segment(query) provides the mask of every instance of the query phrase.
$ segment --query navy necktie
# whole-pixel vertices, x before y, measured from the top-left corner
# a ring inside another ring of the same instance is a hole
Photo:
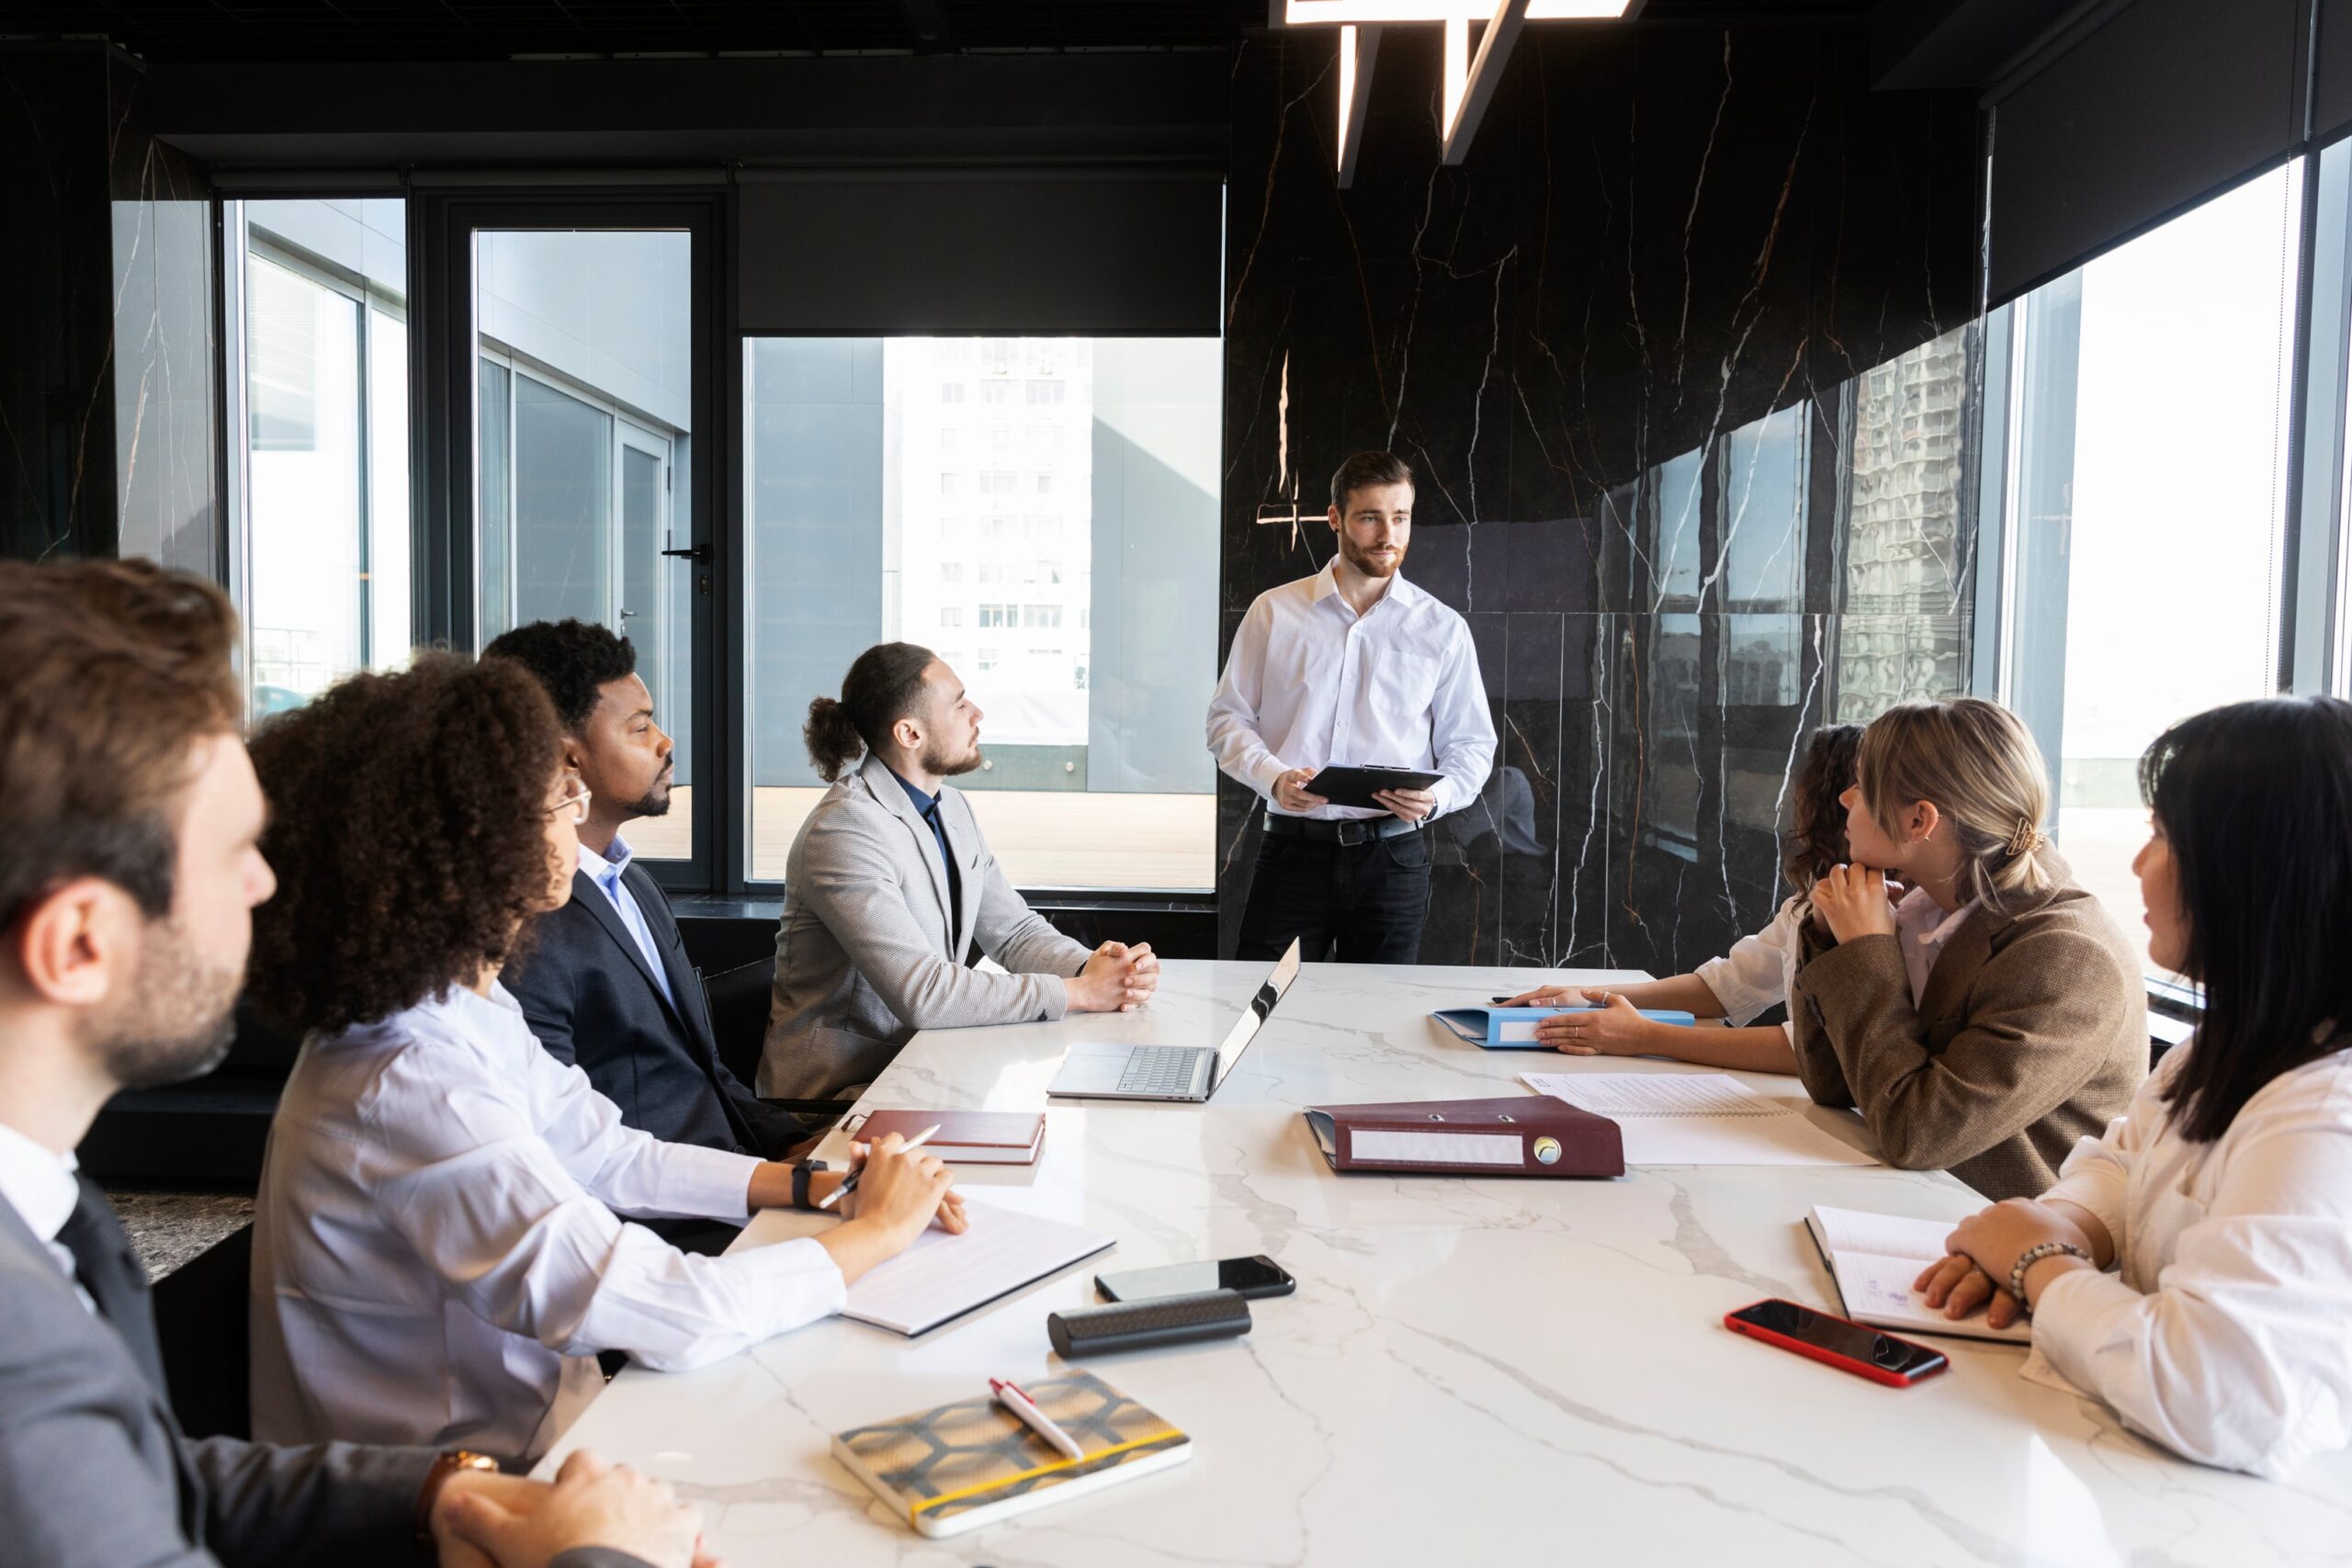
[[[78,1281],[119,1336],[159,1394],[166,1388],[145,1269],[133,1253],[119,1219],[100,1190],[85,1175],[76,1178],[79,1190],[75,1210],[59,1232],[58,1240],[74,1258]]]

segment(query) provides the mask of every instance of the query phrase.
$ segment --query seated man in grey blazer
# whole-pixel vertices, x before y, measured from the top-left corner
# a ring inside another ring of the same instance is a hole
[[[944,782],[980,766],[979,713],[953,671],[926,649],[897,641],[870,648],[851,665],[840,699],[815,698],[804,733],[817,772],[833,784],[800,828],[788,857],[770,1023],[757,1087],[767,1097],[816,1100],[852,1094],[872,1081],[918,1030],[1057,1020],[1069,1011],[1130,1010],[1147,1001],[1158,983],[1159,963],[1148,945],[1108,942],[1091,953],[1027,908],[989,852],[965,797]],[[991,974],[973,966],[983,953],[1010,973]]]
[[[0,560],[0,791],[21,839],[0,863],[0,1555],[12,1568],[421,1563],[548,1564],[551,1568],[684,1568],[695,1558],[696,1519],[657,1482],[590,1461],[552,1485],[498,1474],[469,1454],[336,1443],[279,1447],[182,1434],[169,1404],[146,1276],[108,1202],[72,1154],[114,1092],[201,1075],[225,1053],[251,936],[250,909],[271,896],[275,880],[257,846],[265,804],[238,731],[242,705],[235,613],[212,585],[141,562],[93,561],[42,567]]]

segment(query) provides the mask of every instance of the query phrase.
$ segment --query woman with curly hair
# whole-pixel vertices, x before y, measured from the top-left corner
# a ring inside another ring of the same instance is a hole
[[[1594,1005],[1538,1021],[1539,1042],[1566,1055],[1655,1055],[1738,1070],[1793,1074],[1796,1068],[1790,1024],[1755,1026],[1753,1021],[1770,1008],[1789,1002],[1802,926],[1811,914],[1810,895],[1815,882],[1848,857],[1842,795],[1851,784],[1862,728],[1856,725],[1831,725],[1812,732],[1792,788],[1792,824],[1783,841],[1782,874],[1793,890],[1764,931],[1740,939],[1725,956],[1711,959],[1690,974],[1606,989],[1558,986],[1537,988],[1510,999],[1510,1007]],[[1689,1029],[1643,1017],[1642,1009],[1682,1010],[1705,1019],[1722,1018],[1729,1027]]]
[[[595,1353],[619,1349],[657,1369],[695,1367],[840,1309],[847,1282],[901,1250],[933,1220],[960,1232],[964,1214],[941,1162],[885,1139],[870,1155],[853,1218],[817,1236],[716,1258],[687,1255],[617,1214],[733,1219],[795,1201],[793,1168],[738,1154],[662,1142],[622,1125],[616,1107],[540,1047],[498,976],[527,941],[531,920],[569,897],[588,794],[561,766],[560,723],[537,682],[519,665],[429,654],[403,673],[356,675],[261,729],[251,752],[274,816],[262,847],[279,875],[277,897],[257,911],[248,998],[264,1019],[305,1039],[275,1120],[257,1206],[252,1300],[254,1428],[277,1441],[347,1439],[469,1447],[516,1461],[540,1454],[601,1385]]]

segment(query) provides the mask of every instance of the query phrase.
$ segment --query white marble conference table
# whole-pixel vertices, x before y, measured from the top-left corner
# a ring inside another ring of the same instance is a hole
[[[1941,1338],[1951,1371],[1910,1390],[1890,1390],[1729,1333],[1724,1312],[1775,1294],[1836,1309],[1835,1290],[1799,1222],[1813,1203],[1954,1219],[1980,1201],[1951,1177],[1876,1168],[1641,1168],[1612,1182],[1333,1174],[1297,1111],[1308,1104],[1511,1094],[1521,1070],[1693,1071],[1671,1064],[1480,1050],[1453,1040],[1425,1015],[1542,979],[1633,980],[1634,972],[1311,965],[1208,1105],[1053,1101],[1044,1153],[1034,1168],[960,1168],[971,1196],[1115,1233],[1117,1248],[915,1340],[840,1319],[815,1325],[694,1373],[621,1372],[542,1467],[580,1445],[660,1474],[703,1507],[711,1541],[732,1565],[1069,1565],[1551,1563],[2254,1563],[2352,1560],[2352,1463],[2338,1455],[2278,1484],[2187,1464],[2126,1431],[2097,1404],[2019,1379],[2020,1348]],[[912,1532],[829,1456],[830,1433],[1061,1370],[1044,1330],[1047,1312],[1092,1304],[1095,1270],[1269,1253],[1299,1280],[1295,1295],[1256,1302],[1247,1338],[1093,1359],[1091,1369],[1193,1434],[1192,1463],[964,1536],[933,1542]],[[1134,1015],[920,1034],[863,1100],[864,1107],[1039,1109],[1065,1046],[1078,1038],[1212,1044],[1263,976],[1262,964],[1168,963],[1156,1001]],[[776,1241],[823,1222],[771,1213],[737,1245]],[[1856,1118],[1807,1106],[1808,1116],[1868,1148]],[[1795,1080],[1743,1074],[1751,1087],[1803,1104]]]

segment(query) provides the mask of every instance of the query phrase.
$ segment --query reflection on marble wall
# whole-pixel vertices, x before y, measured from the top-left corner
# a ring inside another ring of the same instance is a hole
[[[0,554],[30,558],[113,554],[115,518],[112,470],[114,410],[108,378],[112,335],[108,157],[108,51],[101,43],[0,44],[0,209],[6,213],[11,243],[0,244]]]
[[[217,525],[213,212],[209,186],[197,164],[146,134],[146,77],[128,61],[109,58],[114,351],[112,360],[119,551],[212,576],[222,571],[226,547]]]
[[[15,233],[40,241],[0,246],[0,555],[33,558],[143,555],[216,575],[224,558],[214,512],[215,412],[210,192],[195,165],[151,137],[145,74],[136,62],[97,41],[0,44],[0,201]]]
[[[1796,754],[1812,727],[1964,684],[1973,578],[1970,395],[1979,366],[1971,305],[1977,121],[1963,97],[1870,93],[1861,29],[1529,27],[1465,167],[1438,164],[1436,33],[1394,28],[1382,48],[1355,188],[1333,183],[1331,44],[1295,33],[1246,45],[1237,69],[1229,236],[1223,647],[1256,593],[1329,559],[1329,528],[1259,520],[1328,504],[1328,474],[1349,451],[1387,444],[1420,475],[1408,576],[1468,617],[1501,742],[1481,804],[1442,823],[1423,962],[1689,968],[1766,921],[1780,897],[1775,837]],[[1258,836],[1259,802],[1226,780],[1219,808],[1222,938],[1230,951]]]

